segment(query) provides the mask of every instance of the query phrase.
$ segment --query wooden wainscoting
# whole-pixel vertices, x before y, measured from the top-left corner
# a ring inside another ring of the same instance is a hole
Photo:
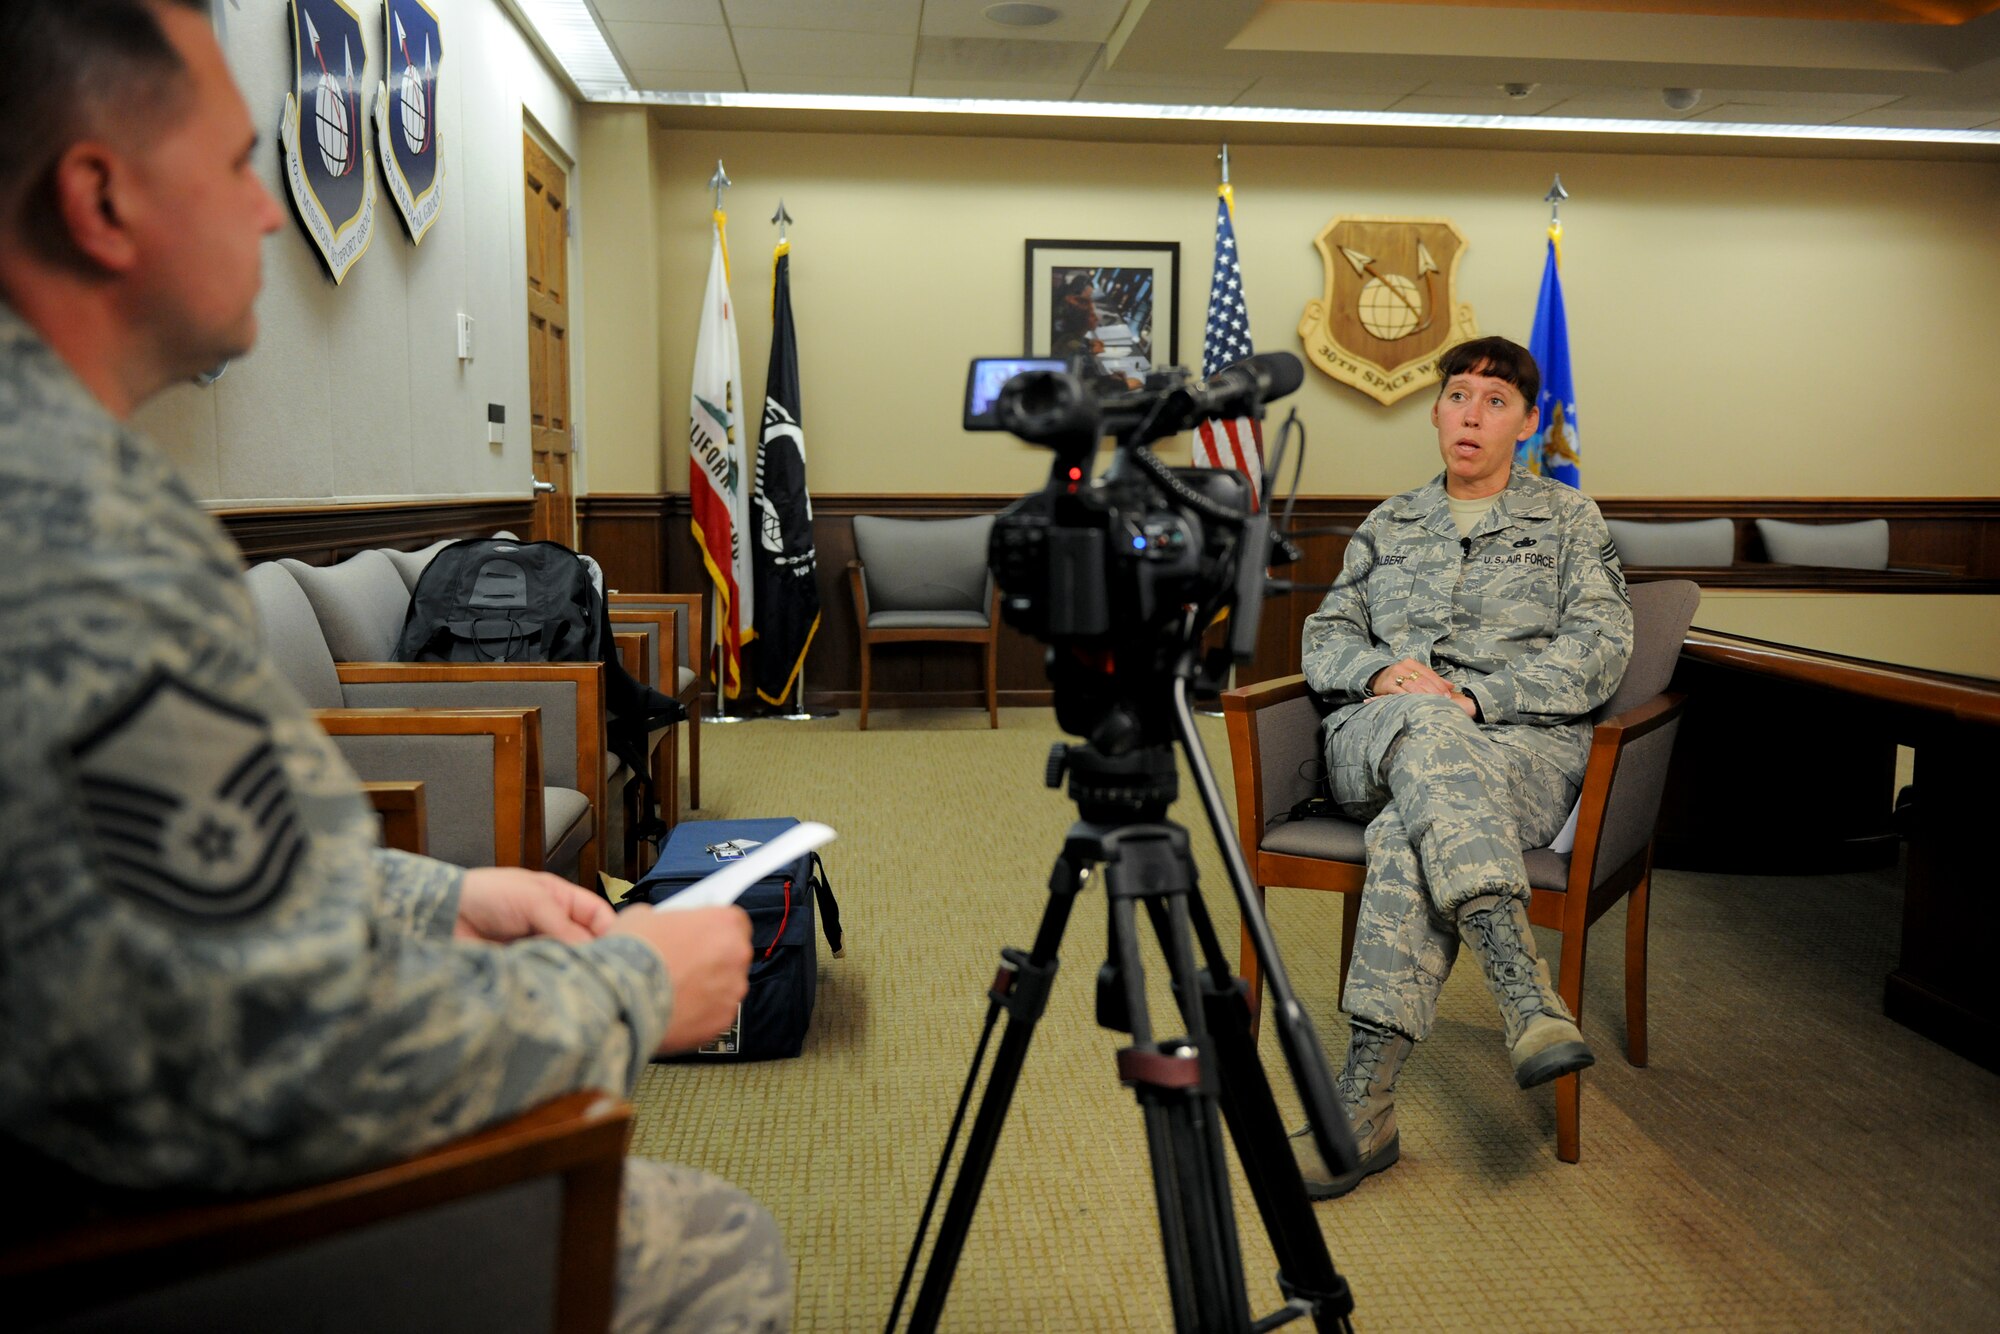
[[[1605,497],[1598,501],[1607,518],[1661,521],[1727,517],[1737,526],[1737,562],[1730,567],[1690,571],[1632,568],[1633,580],[1690,576],[1709,588],[1743,587],[1801,591],[2000,594],[2000,498],[1905,498]],[[858,661],[853,608],[843,572],[853,553],[851,520],[856,513],[939,518],[998,512],[1017,496],[822,494],[813,498],[823,620],[807,663],[807,693],[811,704],[850,707],[858,700]],[[706,592],[707,578],[690,532],[688,500],[684,495],[599,494],[580,498],[582,546],[602,563],[613,586],[640,591]],[[1300,497],[1291,516],[1304,556],[1298,564],[1279,571],[1262,611],[1256,660],[1236,675],[1241,684],[1299,671],[1301,627],[1341,568],[1348,531],[1382,500],[1379,496]],[[1770,565],[1756,540],[1753,520],[1762,517],[1804,522],[1840,522],[1879,517],[1890,522],[1892,569],[1883,573]],[[885,707],[920,704],[973,707],[981,703],[977,657],[951,645],[916,645],[877,657],[875,698]],[[1040,644],[1003,628],[999,654],[1001,702],[1011,705],[1043,704],[1049,700]]]
[[[317,565],[333,564],[369,547],[420,548],[443,538],[486,537],[501,529],[526,536],[532,523],[532,503],[525,497],[383,502],[366,504],[215,509],[214,513],[250,563],[288,557]]]

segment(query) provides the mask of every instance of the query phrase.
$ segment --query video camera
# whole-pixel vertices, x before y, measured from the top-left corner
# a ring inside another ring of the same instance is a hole
[[[1264,574],[1270,559],[1269,516],[1254,507],[1250,479],[1232,469],[1167,467],[1147,446],[1209,420],[1262,417],[1265,403],[1298,389],[1304,370],[1289,352],[1253,356],[1201,381],[1178,369],[1153,374],[1136,388],[1123,379],[1053,369],[1049,360],[983,359],[971,363],[964,421],[967,429],[1003,429],[1056,453],[1046,488],[1022,498],[997,516],[988,556],[1008,623],[1051,646],[1049,670],[1057,691],[1058,719],[1068,731],[1088,735],[1089,714],[1066,715],[1066,687],[1094,677],[1159,678],[1175,671],[1218,613],[1232,608],[1226,657],[1208,665],[1215,685],[1231,660],[1248,661],[1255,648]],[[1100,477],[1091,476],[1095,453],[1106,435],[1116,442],[1116,455]],[[1102,679],[1086,694],[1102,697]],[[1015,370],[996,390],[999,374]]]

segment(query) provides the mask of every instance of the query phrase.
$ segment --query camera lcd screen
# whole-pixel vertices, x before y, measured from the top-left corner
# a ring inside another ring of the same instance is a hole
[[[1015,376],[1030,371],[1061,372],[1066,369],[1066,361],[1056,358],[1011,357],[1007,358],[981,358],[972,360],[968,375],[962,426],[967,430],[1003,430],[996,413],[997,400],[1004,385]]]

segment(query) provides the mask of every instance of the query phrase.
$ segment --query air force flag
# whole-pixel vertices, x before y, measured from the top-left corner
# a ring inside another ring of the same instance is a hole
[[[1576,398],[1572,375],[1557,243],[1552,232],[1528,347],[1541,373],[1541,390],[1537,402],[1540,418],[1536,433],[1517,447],[1517,463],[1533,473],[1576,487],[1580,486],[1580,460]]]

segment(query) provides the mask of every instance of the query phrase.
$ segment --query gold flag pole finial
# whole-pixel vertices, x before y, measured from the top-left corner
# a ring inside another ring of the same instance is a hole
[[[1221,185],[1230,185],[1229,146],[1225,141],[1222,145],[1218,156],[1220,165]]]
[[[788,225],[794,220],[787,211],[781,197],[776,210],[771,218],[771,222],[779,228],[779,242],[782,246],[788,242]]]
[[[730,187],[732,183],[726,173],[721,159],[718,159],[715,172],[708,183],[714,192],[714,210],[720,212],[722,208],[722,197],[724,190]]]

